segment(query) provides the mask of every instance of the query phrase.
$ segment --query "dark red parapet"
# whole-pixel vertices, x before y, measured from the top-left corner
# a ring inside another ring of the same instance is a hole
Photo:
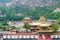
[[[50,38],[51,40],[50,35],[45,35],[45,40],[50,40]]]
[[[39,40],[43,40],[43,39],[42,35],[39,35]]]

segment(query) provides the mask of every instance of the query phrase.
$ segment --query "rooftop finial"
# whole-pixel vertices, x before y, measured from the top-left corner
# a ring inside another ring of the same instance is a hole
[[[44,23],[46,22],[46,20],[44,16],[41,16],[39,20],[39,22]]]

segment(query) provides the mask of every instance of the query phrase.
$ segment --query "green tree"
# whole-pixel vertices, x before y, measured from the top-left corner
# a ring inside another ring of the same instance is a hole
[[[59,28],[58,24],[51,24],[51,30],[54,30],[52,31],[57,32],[58,28]]]
[[[27,23],[25,23],[23,28],[29,29],[30,27],[31,26]]]
[[[0,28],[1,30],[3,26],[1,22],[0,24]]]
[[[7,21],[3,21],[2,23],[3,27],[3,31],[6,31],[7,29],[7,25],[8,27]]]
[[[16,29],[16,27],[14,26],[12,26],[12,29]]]
[[[60,16],[57,20],[57,21],[60,25]]]

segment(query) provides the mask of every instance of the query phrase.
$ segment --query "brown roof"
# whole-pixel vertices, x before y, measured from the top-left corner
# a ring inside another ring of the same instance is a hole
[[[40,22],[44,22],[44,24],[46,20],[44,16],[41,16],[39,20]]]
[[[29,17],[25,17],[23,20],[28,21],[29,20],[33,20]]]
[[[40,23],[36,22],[38,23],[33,23],[30,25],[34,25],[45,26],[50,26],[51,24],[46,23],[42,24],[44,23]]]
[[[6,33],[3,35],[36,35],[36,33],[28,32],[21,32],[20,33],[10,34]]]

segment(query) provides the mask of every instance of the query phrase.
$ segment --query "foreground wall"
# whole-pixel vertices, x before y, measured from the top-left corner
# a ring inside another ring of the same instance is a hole
[[[22,34],[24,35],[20,34],[4,34],[3,36],[3,40],[38,40],[38,35],[34,34]]]
[[[3,36],[3,40],[60,40],[60,35],[49,35],[37,34],[22,34],[24,35],[20,34],[4,34]]]

